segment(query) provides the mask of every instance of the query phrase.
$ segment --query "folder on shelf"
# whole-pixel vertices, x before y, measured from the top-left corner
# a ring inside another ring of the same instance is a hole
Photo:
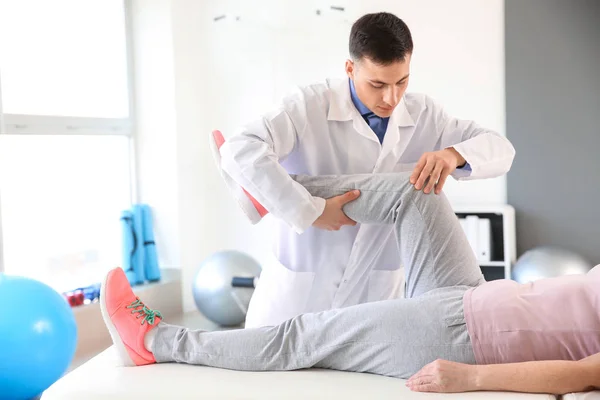
[[[478,259],[480,263],[489,262],[491,261],[491,222],[489,218],[480,218],[478,226],[478,238],[477,251]]]
[[[470,215],[465,218],[466,220],[466,232],[467,238],[476,258],[478,258],[478,245],[479,223],[479,217],[477,216]]]

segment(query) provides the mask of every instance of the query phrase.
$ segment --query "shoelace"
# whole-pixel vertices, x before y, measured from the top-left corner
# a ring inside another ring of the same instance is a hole
[[[135,298],[137,299],[127,306],[127,308],[134,308],[131,312],[133,314],[138,314],[136,317],[137,319],[142,318],[141,325],[147,322],[151,325],[153,325],[157,317],[162,319],[162,315],[159,311],[150,309],[145,306],[143,302],[141,302],[139,298]]]

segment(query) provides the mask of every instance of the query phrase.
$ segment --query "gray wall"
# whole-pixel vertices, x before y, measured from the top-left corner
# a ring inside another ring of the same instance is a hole
[[[559,245],[577,252],[595,264],[600,264],[600,0],[505,0],[507,135],[516,148],[516,158],[507,180],[508,203],[515,207],[517,214],[517,255],[537,245]]]

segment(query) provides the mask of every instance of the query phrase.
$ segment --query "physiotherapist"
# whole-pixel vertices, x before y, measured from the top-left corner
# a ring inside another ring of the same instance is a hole
[[[275,237],[274,250],[278,263],[264,268],[248,309],[246,327],[274,325],[300,314],[344,307],[360,303],[404,297],[404,277],[398,249],[391,226],[356,224],[343,213],[342,206],[361,195],[350,188],[343,196],[326,199],[311,196],[305,188],[291,179],[290,174],[320,175],[369,174],[412,171],[411,182],[416,189],[435,195],[439,195],[449,175],[459,180],[494,178],[508,173],[516,151],[506,138],[471,121],[454,118],[446,113],[440,105],[426,95],[407,93],[413,44],[410,30],[402,20],[390,13],[365,14],[353,24],[349,41],[350,59],[344,64],[348,79],[330,80],[301,88],[282,100],[279,106],[233,134],[221,148],[223,170],[275,216]]]

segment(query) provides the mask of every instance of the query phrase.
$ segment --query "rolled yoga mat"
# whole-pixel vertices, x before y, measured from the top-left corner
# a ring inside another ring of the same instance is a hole
[[[144,260],[144,264],[145,278],[149,281],[156,281],[160,280],[161,275],[158,263],[156,247],[154,236],[152,215],[150,207],[143,203],[141,206],[143,217],[143,238]]]
[[[134,253],[138,245],[138,241],[135,233],[134,222],[134,215],[129,209],[121,212],[120,220],[122,229],[122,267],[125,272],[130,284],[134,285],[138,283],[138,279],[134,269]]]
[[[136,204],[132,207],[133,217],[133,225],[137,241],[137,245],[133,253],[133,270],[135,274],[137,284],[141,284],[145,281],[144,266],[144,262],[143,229],[143,211],[141,205]]]

